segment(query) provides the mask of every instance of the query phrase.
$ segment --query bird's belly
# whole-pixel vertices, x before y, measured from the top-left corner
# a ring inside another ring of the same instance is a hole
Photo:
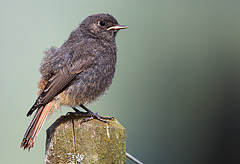
[[[106,75],[80,75],[72,84],[72,85],[67,88],[61,93],[56,97],[61,105],[75,106],[79,106],[81,104],[86,104],[90,103],[94,101],[103,94],[104,94],[107,89],[108,89],[112,82],[113,75],[111,76],[110,77],[107,73]]]

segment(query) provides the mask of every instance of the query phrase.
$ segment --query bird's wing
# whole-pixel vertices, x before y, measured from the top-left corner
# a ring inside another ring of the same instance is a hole
[[[73,81],[76,76],[85,70],[92,64],[92,60],[88,60],[83,63],[85,64],[80,64],[76,65],[74,69],[71,72],[65,73],[60,72],[51,77],[47,82],[46,86],[44,88],[38,97],[36,101],[27,114],[27,116],[29,116],[38,108],[42,106],[44,106],[48,103],[57,95],[62,92],[65,88],[69,86],[69,84]]]

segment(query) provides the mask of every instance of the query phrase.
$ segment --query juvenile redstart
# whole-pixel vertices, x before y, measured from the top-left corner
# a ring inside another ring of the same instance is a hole
[[[69,106],[73,108],[75,112],[79,112],[76,107],[81,106],[91,118],[89,119],[98,119],[106,122],[107,117],[100,116],[96,113],[94,113],[84,106],[95,100],[104,93],[108,89],[112,82],[114,75],[116,63],[116,58],[117,50],[115,40],[115,36],[119,30],[127,28],[127,26],[119,25],[116,19],[112,16],[108,14],[96,14],[88,17],[73,31],[71,33],[69,37],[60,48],[53,47],[45,51],[45,55],[40,66],[40,71],[42,76],[38,84],[39,91],[39,95],[34,104],[26,115],[29,116],[36,110],[36,112],[22,140],[21,147],[29,150],[33,147],[38,134],[48,114],[54,112],[63,105]]]

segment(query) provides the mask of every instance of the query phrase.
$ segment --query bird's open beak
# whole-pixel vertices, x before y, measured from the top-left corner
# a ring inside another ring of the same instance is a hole
[[[116,30],[125,29],[129,27],[127,26],[121,25],[118,25],[110,27],[106,30]]]

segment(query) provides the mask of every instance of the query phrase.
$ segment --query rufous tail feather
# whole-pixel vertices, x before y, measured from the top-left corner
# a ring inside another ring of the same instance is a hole
[[[36,112],[36,113],[33,118],[24,136],[21,144],[21,148],[27,149],[29,150],[33,147],[38,134],[43,125],[44,121],[45,121],[48,114],[51,108],[53,102],[51,101],[46,105],[39,108]]]

